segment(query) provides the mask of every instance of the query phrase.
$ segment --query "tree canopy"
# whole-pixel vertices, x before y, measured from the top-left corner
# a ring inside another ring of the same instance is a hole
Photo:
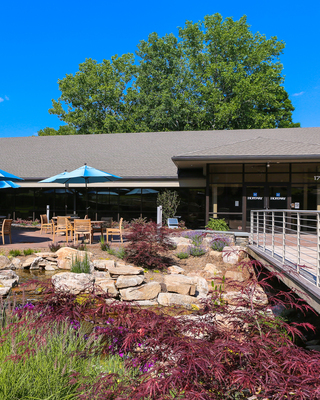
[[[91,134],[126,132],[167,131],[298,127],[301,124],[292,122],[292,112],[294,108],[283,86],[282,65],[279,58],[286,45],[275,36],[268,39],[259,33],[252,33],[245,16],[236,21],[231,18],[223,19],[220,14],[205,16],[204,20],[197,23],[189,21],[180,29],[178,38],[171,34],[160,37],[155,33],[150,34],[147,41],[141,40],[137,46],[136,57],[132,54],[116,55],[100,63],[89,58],[79,66],[79,71],[74,75],[70,74],[58,81],[61,94],[58,100],[52,100],[53,107],[48,111],[66,124],[57,129],[45,128],[37,133],[41,135]]]

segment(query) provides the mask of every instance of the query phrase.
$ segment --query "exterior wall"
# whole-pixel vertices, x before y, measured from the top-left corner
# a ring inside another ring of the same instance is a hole
[[[307,210],[315,210],[320,209],[320,163],[291,163],[237,164],[208,164],[208,171],[209,176],[207,180],[210,194],[209,205],[206,210],[208,217],[219,218],[225,218],[232,230],[248,230],[251,209],[288,209],[293,208]]]

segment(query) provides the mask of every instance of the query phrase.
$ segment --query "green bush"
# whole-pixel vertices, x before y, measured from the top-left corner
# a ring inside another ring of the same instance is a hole
[[[9,256],[15,257],[20,256],[22,255],[21,251],[17,249],[13,250],[10,250],[9,252]]]
[[[189,253],[187,252],[180,252],[175,254],[177,258],[178,257],[180,259],[187,259],[189,257]]]
[[[33,249],[29,248],[28,249],[24,249],[23,252],[23,253],[25,256],[32,255],[35,251]]]
[[[229,231],[229,228],[224,218],[222,219],[210,218],[207,225],[206,226],[207,229],[218,231]]]
[[[100,247],[102,251],[107,251],[111,248],[110,247],[109,243],[106,243],[103,234],[100,238]]]
[[[83,260],[79,260],[77,256],[74,260],[73,260],[71,268],[71,272],[78,273],[90,273],[90,261],[88,257],[87,253],[86,253]]]
[[[123,259],[124,259],[124,258],[126,255],[126,251],[124,247],[119,247],[121,248],[117,249],[116,254],[115,254],[118,258]]]
[[[164,192],[160,193],[158,193],[157,200],[157,206],[162,206],[162,215],[163,223],[165,224],[167,223],[167,219],[170,218],[174,217],[176,214],[177,209],[180,203],[180,199],[178,197],[178,193],[175,191],[165,190]]]

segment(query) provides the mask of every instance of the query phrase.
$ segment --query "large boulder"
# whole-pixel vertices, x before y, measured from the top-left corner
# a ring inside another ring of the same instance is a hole
[[[93,260],[93,265],[95,269],[100,270],[102,271],[107,270],[110,268],[114,268],[115,266],[115,261],[113,260]]]
[[[178,274],[171,274],[169,275],[165,275],[164,278],[164,282],[168,291],[168,292],[172,292],[184,295],[195,295],[196,284],[195,286],[194,281],[191,277],[190,277]]]
[[[234,270],[227,270],[225,274],[226,282],[231,281],[243,282],[245,281],[245,277],[243,272],[242,271]]]
[[[159,293],[158,298],[158,303],[163,306],[174,306],[176,305],[185,307],[191,309],[194,307],[198,307],[198,300],[194,297],[187,295],[178,294],[174,293]]]
[[[118,277],[116,283],[116,287],[119,289],[131,287],[134,287],[140,285],[144,282],[144,278],[145,279],[143,275],[122,275]]]
[[[182,274],[186,271],[184,269],[178,266],[174,265],[173,265],[169,267],[168,268],[167,270],[169,274]]]
[[[252,301],[253,305],[260,306],[264,306],[268,305],[268,297],[260,286],[257,286],[254,291],[253,294],[249,296],[247,293],[242,293],[239,291],[228,291],[224,293],[222,293],[222,299],[228,304],[236,306],[242,305],[243,301],[245,303],[251,303],[251,297],[252,295]]]
[[[130,275],[136,275],[143,274],[144,272],[143,268],[139,267],[134,267],[130,265],[125,265],[123,264],[119,266],[117,263],[117,266],[108,268],[108,270],[111,275],[111,276]]]
[[[64,247],[60,249],[55,253],[58,257],[57,258],[57,264],[59,269],[61,269],[70,270],[72,265],[75,260],[81,261],[85,261],[86,256],[90,262],[92,255],[93,257],[92,253],[84,251],[79,251],[75,249],[68,247]]]
[[[3,255],[1,255],[0,258],[0,270],[6,269],[10,269],[11,265],[11,260],[7,257]]]
[[[95,285],[99,287],[102,291],[106,293],[111,297],[117,297],[119,293],[115,285],[115,280],[111,279],[108,272],[105,273],[101,272],[94,272],[95,281]]]
[[[53,285],[56,291],[60,291],[73,294],[78,294],[84,292],[92,292],[95,281],[95,277],[91,274],[66,272],[62,272],[55,275],[51,278]]]
[[[198,299],[203,298],[207,298],[209,291],[209,287],[207,282],[206,279],[200,276],[195,276],[192,278],[196,286],[196,292],[195,294]]]
[[[138,287],[123,289],[120,290],[121,299],[125,301],[150,300],[154,299],[157,297],[161,290],[161,285],[157,282],[151,282],[146,284],[145,284]]]
[[[240,246],[226,246],[223,248],[222,255],[224,264],[225,263],[234,264],[238,264],[246,255],[245,248],[244,248]]]
[[[220,267],[219,267],[212,263],[207,263],[204,269],[204,271],[207,271],[211,273],[215,276],[217,275],[218,276],[222,275],[223,272],[221,271]]]
[[[19,277],[14,271],[8,270],[3,270],[1,271],[0,272],[0,296],[4,296],[8,294],[11,288],[18,285],[19,281]]]

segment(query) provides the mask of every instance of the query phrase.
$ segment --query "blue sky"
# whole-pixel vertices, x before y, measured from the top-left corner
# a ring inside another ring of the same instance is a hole
[[[263,1],[252,0],[206,1],[175,0],[156,2],[142,0],[130,1],[124,0],[120,2],[96,0],[86,1],[55,0],[55,1],[14,1],[1,3],[0,43],[0,137],[30,136],[46,126],[58,128],[60,123],[57,117],[49,115],[48,110],[51,106],[51,99],[57,99],[60,93],[58,89],[57,80],[78,70],[78,65],[87,58],[92,58],[100,62],[104,59],[108,59],[113,55],[134,52],[139,41],[147,38],[151,32],[157,32],[160,36],[170,33],[178,34],[178,27],[184,26],[186,19],[195,22],[203,19],[205,15],[219,13],[224,17],[232,17],[238,19],[245,14],[253,32],[259,32],[267,37],[276,36],[287,44],[281,59],[284,66],[285,87],[296,109],[293,115],[294,122],[300,122],[302,127],[320,126],[320,38],[319,22],[320,0],[301,1],[275,0]]]

